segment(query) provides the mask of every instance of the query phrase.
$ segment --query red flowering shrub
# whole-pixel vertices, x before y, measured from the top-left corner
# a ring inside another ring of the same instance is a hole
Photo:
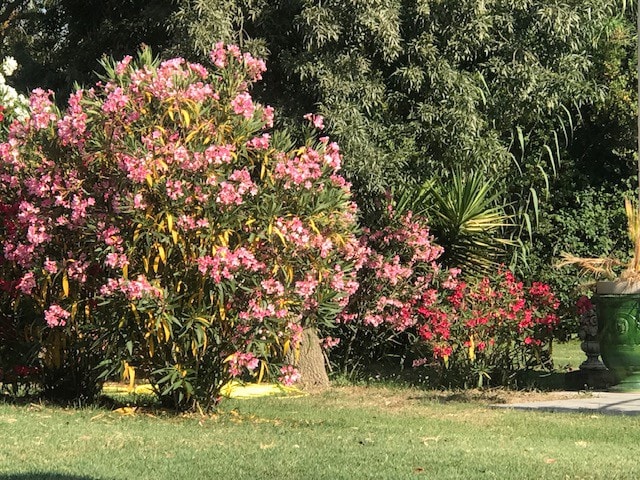
[[[553,330],[559,320],[555,312],[560,305],[548,285],[537,282],[526,288],[509,270],[500,270],[494,278],[485,278],[469,284],[461,280],[453,279],[443,283],[441,292],[426,292],[415,308],[418,318],[418,334],[422,345],[427,348],[430,356],[417,360],[414,364],[419,365],[435,360],[443,375],[452,383],[467,386],[481,386],[487,383],[503,385],[511,383],[515,373],[548,362],[550,345],[553,337]]]
[[[32,300],[40,313],[38,326],[43,334],[45,368],[69,370],[74,359],[83,359],[88,367],[77,370],[80,376],[96,371],[105,376],[118,372],[131,377],[136,372],[149,380],[164,401],[180,408],[212,407],[223,384],[235,376],[272,372],[287,384],[300,377],[294,367],[278,365],[278,360],[295,348],[304,325],[331,324],[357,286],[353,269],[358,251],[355,229],[355,205],[350,201],[349,186],[338,174],[341,161],[338,146],[325,137],[315,138],[322,118],[310,115],[305,144],[295,147],[285,133],[272,131],[274,109],[254,103],[249,92],[251,83],[260,79],[265,64],[232,46],[218,45],[211,55],[213,70],[179,59],[156,63],[147,52],[106,66],[107,76],[93,89],[75,91],[65,112],[58,113],[48,92],[37,90],[31,95],[30,117],[22,124],[13,124],[8,143],[0,144],[0,198],[18,213],[6,223],[0,238],[4,257],[11,266],[17,301]]]

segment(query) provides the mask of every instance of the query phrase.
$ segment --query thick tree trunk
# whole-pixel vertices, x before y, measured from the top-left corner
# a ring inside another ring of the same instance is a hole
[[[325,359],[316,328],[307,327],[303,331],[299,355],[297,361],[292,353],[288,357],[288,361],[295,366],[301,374],[301,378],[298,384],[301,388],[308,389],[314,389],[327,388],[330,384],[326,369]]]

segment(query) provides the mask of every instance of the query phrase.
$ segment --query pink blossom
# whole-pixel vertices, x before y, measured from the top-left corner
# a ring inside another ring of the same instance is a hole
[[[269,278],[261,282],[262,287],[268,295],[282,296],[285,290],[283,285],[277,280],[273,278]]]
[[[80,103],[84,93],[82,89],[70,95],[69,102],[69,107],[65,116],[57,122],[59,136],[63,145],[76,145],[82,147],[85,142],[85,137],[87,116]]]
[[[253,115],[255,108],[250,93],[244,92],[239,94],[231,101],[231,105],[235,113],[242,116],[247,119],[250,119]]]
[[[304,280],[299,281],[295,282],[295,292],[303,298],[307,298],[311,296],[315,291],[318,285],[318,282],[314,275],[308,272]]]
[[[263,108],[262,120],[265,124],[266,129],[267,128],[272,128],[274,124],[274,108],[270,106],[267,106]]]
[[[308,190],[313,187],[313,181],[322,176],[322,170],[321,159],[319,153],[311,148],[307,148],[301,155],[290,159],[281,159],[276,165],[274,171],[274,177],[285,180],[285,188],[291,188],[292,184],[301,185]]]
[[[412,367],[416,368],[424,365],[428,363],[428,359],[423,357],[424,358],[415,359],[412,363]]]
[[[89,263],[83,259],[77,260],[68,259],[68,272],[69,278],[77,281],[80,283],[86,283],[87,279],[87,275],[86,273]]]
[[[230,182],[224,181],[220,183],[220,190],[216,198],[217,202],[224,205],[241,205],[243,202],[243,196],[248,193],[254,196],[257,192],[257,187],[251,179],[250,174],[246,168],[241,169],[243,170],[235,170],[229,177]],[[238,183],[230,183],[234,181]]]
[[[203,79],[206,79],[208,76],[208,72],[206,68],[202,65],[198,63],[188,63],[188,68],[196,74]]]
[[[249,352],[245,353],[241,352],[236,352],[227,359],[229,366],[229,372],[232,377],[237,377],[242,373],[242,369],[245,368],[250,371],[254,370],[258,367],[259,363],[259,359],[255,357],[254,353]]]
[[[179,180],[171,181],[173,180],[166,180],[166,190],[167,196],[173,200],[176,200],[184,196],[183,188],[183,183]]]
[[[224,47],[224,42],[218,42],[210,53],[210,58],[214,65],[219,68],[225,68],[227,64],[227,53]]]
[[[129,264],[128,258],[125,254],[115,253],[111,253],[107,254],[105,261],[105,265],[111,268],[121,268]]]
[[[281,375],[278,379],[279,382],[286,386],[290,386],[294,384],[300,380],[301,376],[298,370],[294,366],[290,365],[286,365],[280,368]]]
[[[205,158],[207,162],[211,165],[219,165],[227,163],[231,163],[233,159],[233,154],[232,154],[235,150],[235,145],[231,144],[225,145],[216,145],[208,147],[205,151]]]
[[[255,59],[252,55],[248,53],[244,53],[243,56],[245,67],[252,81],[257,81],[262,79],[262,73],[266,72],[266,67],[265,62],[261,59]]]
[[[44,263],[44,270],[50,274],[53,275],[57,273],[58,269],[57,264],[56,262],[51,260],[47,257]]]
[[[324,129],[324,119],[322,116],[313,114],[312,113],[308,113],[303,116],[303,118],[309,121],[316,129],[320,130]]]
[[[322,339],[321,344],[323,348],[328,350],[336,346],[340,343],[340,338],[334,338],[330,336],[329,336]]]
[[[143,195],[139,193],[138,193],[134,195],[133,202],[134,208],[143,210],[147,208],[147,204],[145,203]]]
[[[71,315],[70,313],[58,305],[53,303],[44,313],[45,320],[47,324],[51,329],[58,326],[62,327],[66,325],[66,321]]]
[[[33,90],[29,99],[31,111],[31,121],[34,129],[39,130],[46,128],[57,119],[53,111],[53,103],[50,98],[54,93],[50,90],[44,91],[43,89],[37,88]]]
[[[18,291],[19,290],[26,295],[30,295],[32,293],[36,286],[35,278],[33,272],[27,272],[20,280],[17,286]]]
[[[118,75],[123,75],[128,67],[130,63],[132,60],[132,56],[128,55],[126,55],[122,60],[116,63],[115,69],[115,73]]]
[[[269,148],[269,143],[271,136],[266,133],[259,137],[255,137],[250,140],[246,143],[247,147],[256,149],[260,149],[265,150]]]
[[[129,101],[129,97],[125,94],[122,87],[115,87],[107,96],[107,98],[102,106],[102,110],[106,113],[117,113],[122,111],[125,107]]]

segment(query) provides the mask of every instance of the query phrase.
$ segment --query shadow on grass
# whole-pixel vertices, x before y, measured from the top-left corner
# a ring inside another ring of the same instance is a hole
[[[28,473],[12,474],[0,474],[0,480],[97,480],[96,478],[87,476],[82,476],[51,472],[26,472]]]

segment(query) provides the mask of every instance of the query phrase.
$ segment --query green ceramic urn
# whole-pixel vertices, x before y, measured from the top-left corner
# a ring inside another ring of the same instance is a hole
[[[612,282],[598,282],[594,298],[598,322],[598,334],[601,356],[606,366],[615,376],[617,383],[611,390],[621,392],[640,391],[640,283],[636,282],[631,283],[619,281]]]

